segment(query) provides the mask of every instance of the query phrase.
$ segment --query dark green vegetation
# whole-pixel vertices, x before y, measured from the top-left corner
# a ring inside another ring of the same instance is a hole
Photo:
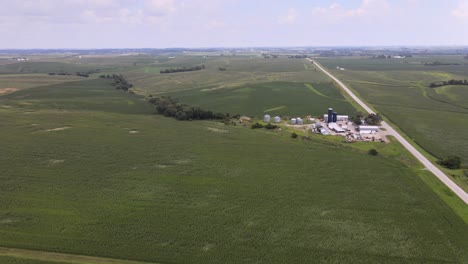
[[[193,71],[198,71],[204,69],[205,69],[205,65],[201,64],[203,65],[192,66],[192,67],[175,68],[165,69],[160,71],[161,74],[168,73],[188,72]]]
[[[66,76],[75,75],[81,77],[86,77],[86,78],[90,77],[90,75],[95,73],[99,73],[100,70],[89,70],[91,71],[81,72],[72,73],[66,72],[50,72],[47,74],[54,76],[52,75],[57,75]]]
[[[114,89],[121,90],[127,92],[132,88],[133,88],[133,84],[129,83],[124,77],[123,75],[119,74],[114,74],[110,75],[101,75],[98,77],[103,78],[113,79],[112,80],[111,86],[112,85],[116,88]]]
[[[382,114],[394,123],[419,145],[438,159],[452,155],[461,156],[463,164],[468,164],[468,138],[465,133],[468,129],[468,86],[462,85],[452,85],[434,88],[429,88],[430,84],[444,80],[464,80],[468,78],[468,63],[460,56],[439,56],[437,57],[420,57],[386,60],[378,60],[362,58],[324,58],[319,60],[323,65],[331,69],[332,73],[345,82],[363,98],[374,106]],[[448,64],[460,64],[458,65],[444,65],[425,67],[424,63],[436,60]],[[344,67],[345,71],[334,70],[337,66]]]
[[[438,161],[439,164],[449,169],[460,169],[461,165],[461,158],[455,155],[451,155],[447,157]]]
[[[368,152],[368,154],[374,156],[378,155],[378,151],[375,149],[370,149]]]
[[[418,175],[427,172],[410,167],[413,161],[394,144],[369,143],[379,151],[379,155],[373,158],[360,143],[352,146],[320,140],[320,136],[310,135],[311,141],[300,140],[303,133],[292,141],[290,131],[250,129],[242,126],[228,126],[213,121],[182,122],[154,114],[154,108],[141,97],[114,89],[109,79],[98,78],[21,90],[0,98],[0,211],[0,246],[41,250],[162,263],[395,263],[467,262],[466,207],[460,207],[462,219],[424,183]],[[314,84],[315,93],[302,82],[297,84],[285,83],[293,92],[304,87],[312,94],[340,102],[334,92]],[[132,67],[122,62],[122,74],[127,75]],[[208,70],[177,74],[186,75],[213,73]],[[278,65],[266,64],[267,69],[281,69]],[[136,90],[145,88],[136,84],[133,75]],[[188,58],[191,64],[199,58]],[[26,263],[18,258],[13,263]],[[304,83],[325,83],[309,81]]]
[[[452,80],[437,82],[431,83],[429,87],[433,88],[445,86],[450,85],[468,85],[468,81],[466,79],[464,80],[456,80],[452,79]]]
[[[296,116],[309,114],[317,116],[322,115],[330,107],[332,107],[341,113],[355,113],[354,107],[346,101],[340,92],[330,83],[320,83],[310,84],[287,82],[275,82],[273,83],[249,84],[230,88],[214,89],[198,89],[168,93],[172,97],[179,98],[181,102],[216,111],[234,113],[245,115],[261,117],[266,113],[285,116]]]
[[[148,96],[148,102],[154,105],[156,112],[167,117],[173,117],[179,120],[199,120],[222,119],[229,118],[229,114],[218,113],[214,113],[211,111],[202,109],[197,107],[193,107],[185,104],[179,103],[176,99],[169,97],[158,97]]]

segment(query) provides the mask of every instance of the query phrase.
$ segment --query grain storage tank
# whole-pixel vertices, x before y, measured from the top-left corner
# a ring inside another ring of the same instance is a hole
[[[336,123],[337,121],[337,112],[333,112],[332,118],[332,122]]]
[[[281,119],[279,116],[275,116],[274,118],[274,122],[277,123],[278,123],[282,120]]]
[[[298,117],[297,119],[296,117],[296,123],[299,125],[303,125],[303,119]]]
[[[264,122],[268,122],[266,123],[270,122],[271,117],[269,117],[271,116],[267,114],[265,115],[264,116]]]
[[[333,115],[333,110],[334,109],[330,108],[328,110],[328,115],[327,120],[328,118],[327,122],[329,123],[333,122],[333,118],[332,113]]]
[[[296,118],[292,118],[290,121],[290,123],[294,125],[294,123],[295,125],[297,121]]]

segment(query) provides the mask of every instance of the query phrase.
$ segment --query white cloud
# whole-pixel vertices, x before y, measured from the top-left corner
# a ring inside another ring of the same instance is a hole
[[[338,3],[334,3],[326,7],[316,7],[312,10],[313,15],[325,17],[328,20],[339,20],[349,18],[357,17],[374,16],[378,16],[384,13],[388,13],[390,6],[386,0],[363,0],[359,6],[355,8],[345,8]]]
[[[452,11],[452,15],[457,18],[460,19],[468,19],[468,1],[460,1],[456,9]]]
[[[290,25],[295,23],[297,19],[297,11],[293,8],[289,8],[287,14],[283,16],[279,17],[278,22],[281,24],[288,24]]]
[[[157,15],[161,16],[166,15],[175,11],[177,6],[174,0],[146,0],[145,7],[146,5],[146,10],[155,15]]]

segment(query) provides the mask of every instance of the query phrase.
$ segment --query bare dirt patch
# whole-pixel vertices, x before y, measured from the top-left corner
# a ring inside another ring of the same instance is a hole
[[[16,88],[0,88],[0,96],[15,92],[16,91],[20,90]]]
[[[207,129],[210,131],[220,133],[226,133],[230,131],[227,130],[215,128],[209,127]]]
[[[60,164],[64,162],[64,160],[50,159],[49,161],[49,165],[52,166]]]
[[[129,131],[130,134],[134,134],[141,133],[137,130],[133,130]]]
[[[61,131],[72,128],[70,126],[66,126],[64,127],[55,128],[44,130],[42,131],[48,132]]]

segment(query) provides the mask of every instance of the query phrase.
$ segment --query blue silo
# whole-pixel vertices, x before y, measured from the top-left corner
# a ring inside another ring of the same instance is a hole
[[[330,107],[328,110],[328,115],[327,120],[328,118],[327,122],[330,123],[333,121],[333,115],[332,117],[333,111],[332,107],[331,109]]]
[[[335,124],[337,121],[337,112],[333,112],[332,122],[333,121]]]

